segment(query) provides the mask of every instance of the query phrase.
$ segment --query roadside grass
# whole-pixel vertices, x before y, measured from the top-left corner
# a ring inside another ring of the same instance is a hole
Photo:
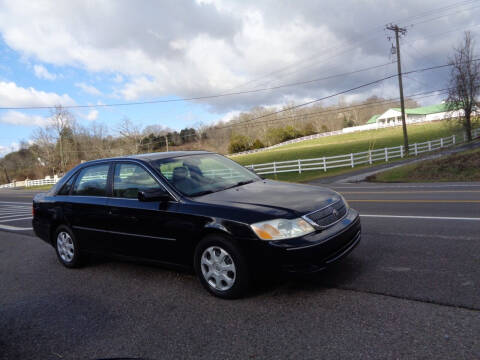
[[[406,165],[370,176],[367,180],[377,182],[422,182],[455,181],[480,181],[480,149],[476,149],[455,154],[442,158]]]
[[[39,186],[36,186],[24,187],[23,190],[49,190],[54,185],[43,185]]]
[[[407,159],[420,159],[426,156],[430,156],[433,154],[440,153],[444,150],[440,149],[438,150],[421,154],[418,157],[412,156],[401,158],[395,158],[388,161],[378,161],[372,164],[373,165],[367,164],[358,165],[353,168],[349,167],[336,168],[325,171],[321,170],[309,171],[305,171],[299,174],[298,172],[291,172],[260,175],[268,179],[291,182],[307,182],[312,180],[331,177],[346,174],[358,170],[370,168],[385,164],[394,164],[397,162],[403,161]]]
[[[253,154],[231,156],[231,159],[243,165],[266,163],[277,161],[281,161],[339,155],[396,146],[403,144],[403,138],[402,127],[389,128],[332,136],[323,138],[304,141],[299,143],[282,146],[274,149]],[[410,143],[423,142],[457,134],[457,140],[461,140],[458,136],[462,136],[462,131],[457,122],[445,121],[423,124],[412,124],[408,125],[408,134]],[[329,175],[334,174],[333,170],[325,173]]]
[[[316,179],[325,178],[345,174],[353,171],[362,169],[370,167],[367,163],[362,165],[356,166],[354,168],[348,167],[331,169],[326,172],[322,170],[305,171],[299,174],[298,172],[290,172],[273,174],[269,174],[261,175],[262,177],[270,179],[275,180],[290,182],[307,182]],[[380,165],[386,162],[376,162],[375,165]],[[394,159],[397,160],[405,160],[403,159]],[[393,160],[388,163],[393,163]]]

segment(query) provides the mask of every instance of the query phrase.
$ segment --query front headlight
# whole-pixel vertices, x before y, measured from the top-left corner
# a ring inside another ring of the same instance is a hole
[[[250,225],[252,229],[260,239],[265,240],[279,240],[292,238],[302,236],[310,233],[316,230],[311,226],[311,225],[301,218],[291,220],[285,219],[278,219],[262,222],[255,223]]]

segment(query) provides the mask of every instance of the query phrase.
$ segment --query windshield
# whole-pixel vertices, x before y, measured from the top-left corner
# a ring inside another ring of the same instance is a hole
[[[173,187],[186,196],[198,196],[227,189],[260,180],[258,176],[231,160],[216,154],[201,154],[199,155],[183,156],[174,158],[160,159],[153,162],[153,166],[164,176]]]

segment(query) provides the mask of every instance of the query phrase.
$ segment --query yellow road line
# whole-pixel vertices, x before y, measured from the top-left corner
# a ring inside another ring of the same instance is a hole
[[[412,200],[400,199],[347,199],[348,203],[355,202],[384,202],[411,203],[480,203],[480,200],[424,200],[420,199],[416,200],[410,199]]]
[[[414,194],[435,193],[480,193],[480,190],[461,190],[457,191],[449,190],[433,190],[429,191],[364,191],[366,192],[360,191],[345,192],[339,191],[343,194]]]

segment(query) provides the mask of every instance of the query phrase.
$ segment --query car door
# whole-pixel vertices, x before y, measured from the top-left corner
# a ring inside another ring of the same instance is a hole
[[[108,249],[109,245],[109,238],[107,224],[107,188],[110,165],[109,161],[98,164],[90,165],[80,170],[68,197],[63,204],[63,209],[66,220],[70,225],[79,240],[83,250],[92,251],[104,251]]]
[[[108,201],[109,229],[112,239],[112,248],[115,253],[128,256],[146,258],[170,262],[176,262],[177,256],[177,236],[175,230],[177,202],[173,198],[169,201],[139,201],[137,197],[138,191],[159,190],[166,191],[164,187],[155,179],[147,168],[139,163],[129,162],[116,162],[113,169],[112,196]]]

